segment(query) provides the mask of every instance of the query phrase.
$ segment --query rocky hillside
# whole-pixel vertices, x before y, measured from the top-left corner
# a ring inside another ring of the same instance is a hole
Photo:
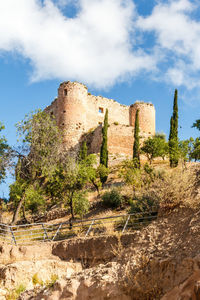
[[[189,209],[177,209],[166,216],[161,214],[157,220],[141,230],[130,234],[107,236],[82,238],[53,243],[44,243],[18,247],[1,244],[0,251],[0,276],[1,282],[0,299],[47,299],[51,300],[62,299],[86,300],[93,299],[113,299],[124,300],[133,299],[137,300],[150,299],[174,300],[183,299],[200,299],[200,257],[199,253],[200,245],[200,211]]]

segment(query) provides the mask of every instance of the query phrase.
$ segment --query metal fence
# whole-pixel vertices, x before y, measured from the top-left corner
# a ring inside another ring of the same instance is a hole
[[[61,223],[56,224],[42,223],[37,223],[21,225],[10,225],[0,224],[0,241],[6,242],[10,244],[29,244],[36,241],[51,241],[62,240],[75,237],[86,237],[92,235],[98,235],[102,234],[106,235],[111,234],[115,232],[131,232],[135,230],[139,230],[150,223],[157,218],[157,211],[152,211],[150,212],[137,213],[131,214],[121,215],[99,218],[90,219],[86,219],[70,222],[69,221]]]

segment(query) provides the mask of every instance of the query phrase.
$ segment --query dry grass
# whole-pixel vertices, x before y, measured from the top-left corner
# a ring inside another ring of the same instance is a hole
[[[135,193],[138,199],[147,196],[159,201],[160,205],[161,211],[166,211],[171,210],[177,207],[186,207],[195,208],[199,206],[200,198],[198,191],[200,188],[198,170],[198,165],[196,164],[197,168],[189,167],[184,170],[181,166],[174,169],[170,169],[167,161],[156,161],[152,166],[155,167],[156,177],[154,181],[149,185],[143,187]],[[101,199],[97,196],[97,192],[91,191],[88,195],[91,203],[97,203],[97,205],[92,208],[86,218],[92,219],[110,216],[126,214],[130,211],[130,201],[133,197],[133,190],[131,186],[125,186],[122,181],[119,189],[124,199],[123,207],[113,210],[104,208],[101,204]],[[90,236],[101,233],[110,235],[115,233],[117,225],[112,222],[108,223],[103,220],[94,226],[90,232]],[[31,238],[34,240],[41,239],[43,235],[43,229],[38,228],[38,230],[27,232],[25,234],[27,238]],[[73,227],[73,236],[79,237],[84,236],[90,225],[84,226],[80,227]],[[113,185],[120,183],[118,175],[117,175],[119,167],[114,166],[112,172],[109,177],[109,181],[111,180]],[[62,230],[61,239],[63,236],[72,237],[72,232],[67,227]],[[48,223],[56,223],[68,221],[69,215],[61,219],[56,219]],[[19,232],[15,231],[16,238],[20,243],[20,239],[23,238],[24,232]],[[113,186],[108,184],[108,186],[104,189],[109,190]],[[48,232],[49,237],[53,236],[55,232]],[[9,239],[11,236],[9,232]],[[190,167],[193,164],[189,164]]]
[[[181,166],[177,168],[173,169],[168,169],[158,166],[155,169],[155,177],[152,183],[145,185],[135,193],[135,199],[141,199],[145,197],[149,197],[152,199],[154,199],[160,203],[160,208],[162,211],[166,210],[171,210],[177,207],[185,207],[195,209],[200,205],[200,173],[199,168],[195,168],[191,166],[184,170]],[[127,198],[132,199],[132,187],[125,186],[122,190],[123,196]]]
[[[121,236],[123,235],[119,232],[116,232],[114,233],[117,238],[117,246],[113,247],[112,246],[112,251],[113,255],[119,259],[122,254],[122,253],[124,249],[124,247],[121,241]]]
[[[130,292],[129,293],[130,295],[133,294],[135,300],[157,300],[161,299],[162,291],[159,286],[158,288],[157,278],[153,275],[155,275],[151,267],[151,263],[148,257],[143,255],[140,259],[140,262],[138,262],[138,265],[140,265],[140,269],[138,271],[134,272],[133,268],[130,263],[130,261],[128,261],[125,267],[122,282],[123,289]]]
[[[196,171],[192,169],[183,170],[179,168],[180,169],[173,170],[169,172],[166,172],[163,178],[159,178],[154,182],[150,188],[149,193],[153,195],[154,194],[160,199],[160,203],[161,209],[167,210],[169,209],[173,209],[177,207],[186,207],[194,209],[198,207],[200,203],[200,199],[198,191],[196,187],[199,180]]]
[[[19,298],[20,294],[24,292],[26,289],[25,285],[21,284],[19,286],[14,289],[10,290],[7,290],[7,293],[5,297],[6,300],[17,300]]]

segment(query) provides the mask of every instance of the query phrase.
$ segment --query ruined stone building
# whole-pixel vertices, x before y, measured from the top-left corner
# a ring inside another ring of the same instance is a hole
[[[133,151],[134,131],[135,118],[136,110],[139,109],[139,115],[140,135],[143,139],[155,134],[155,109],[152,103],[137,102],[129,106],[123,105],[113,100],[98,96],[94,96],[89,93],[86,86],[80,83],[68,81],[60,84],[58,91],[58,96],[46,110],[50,114],[55,116],[58,126],[64,130],[64,145],[67,150],[78,152],[82,141],[85,139],[87,142],[89,153],[96,153],[100,152],[100,149],[102,137],[102,126],[106,109],[108,109],[109,128],[108,129],[108,147],[109,153],[116,154],[123,154],[131,157]]]

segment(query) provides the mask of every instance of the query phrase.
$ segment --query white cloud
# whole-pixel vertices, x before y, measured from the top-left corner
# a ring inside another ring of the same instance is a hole
[[[97,88],[103,88],[111,86],[120,80],[125,80],[129,77],[135,77],[139,75],[149,73],[152,80],[166,81],[176,87],[181,86],[191,89],[200,86],[200,22],[192,16],[198,9],[193,0],[180,0],[158,1],[151,14],[146,17],[139,16],[133,0],[0,0],[0,53],[16,52],[28,59],[33,69],[31,80],[36,81],[54,78],[62,80],[77,80]],[[72,17],[67,17],[67,11],[73,7],[76,13]],[[153,33],[151,44],[145,39],[148,33]]]
[[[152,14],[146,18],[140,17],[137,22],[138,27],[143,30],[144,33],[148,31],[155,33],[155,42],[153,52],[158,46],[162,51],[162,53],[165,57],[165,63],[167,60],[167,65],[165,68],[165,74],[162,78],[177,86],[184,86],[190,89],[200,85],[200,81],[198,80],[200,73],[200,22],[194,19],[191,14],[197,7],[192,1],[186,0],[181,0],[175,1],[176,0],[165,3],[160,3],[154,7]]]
[[[63,15],[58,5],[50,0],[46,0],[43,4],[38,0],[6,0],[0,2],[0,51],[16,51],[28,59],[29,59],[33,67],[32,81],[34,81],[52,78],[78,80],[99,88],[108,86],[113,84],[128,74],[135,74],[142,70],[151,70],[154,66],[154,58],[146,54],[141,50],[137,51],[132,49],[131,39],[134,39],[134,21],[136,17],[136,13],[134,3],[130,0],[79,0],[79,10],[74,18],[68,18]],[[69,1],[59,2],[58,4],[68,5]]]

